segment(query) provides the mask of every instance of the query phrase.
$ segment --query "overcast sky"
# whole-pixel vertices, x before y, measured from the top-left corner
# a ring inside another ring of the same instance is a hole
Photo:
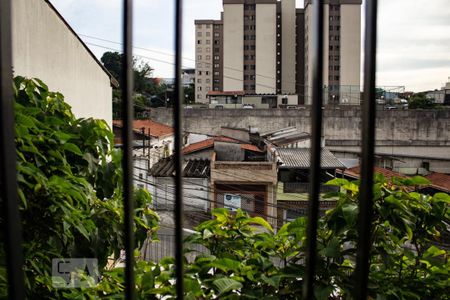
[[[380,0],[379,21],[379,39],[377,85],[390,86],[405,86],[407,90],[417,91],[440,88],[450,75],[450,0]],[[154,75],[160,77],[173,77],[173,57],[174,9],[172,0],[134,0],[134,46],[147,49],[134,49],[134,54],[140,56],[155,69]],[[50,0],[62,15],[99,58],[104,51],[121,50],[121,0]],[[185,67],[194,67],[194,19],[219,19],[222,8],[222,0],[184,0],[184,14],[183,63]],[[297,0],[297,7],[303,7],[303,0]]]

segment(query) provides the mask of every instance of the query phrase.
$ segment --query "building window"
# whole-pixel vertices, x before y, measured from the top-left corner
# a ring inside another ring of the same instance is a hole
[[[202,52],[202,48],[200,47],[198,47],[197,50],[197,52]]]
[[[207,92],[209,92],[211,88],[210,86],[207,86],[206,89]]]
[[[202,87],[200,85],[198,88],[197,86],[197,91],[202,91]]]
[[[218,45],[219,43],[218,39],[217,41],[216,39],[214,42],[215,45]]]
[[[211,50],[210,46],[209,48],[208,46],[206,49],[206,52],[210,52]]]
[[[197,83],[201,83],[202,82],[201,79],[197,79]]]
[[[197,44],[201,44],[201,40],[197,40]]]
[[[206,36],[209,37],[211,33],[210,32],[206,32]]]
[[[210,55],[206,55],[206,60],[210,60],[211,58],[211,56]]]
[[[198,75],[202,75],[202,71],[198,71]]]
[[[198,55],[197,58],[199,60],[201,60],[202,59],[202,55]]]
[[[195,65],[197,65],[197,68],[202,68],[202,63],[199,62]]]
[[[219,64],[214,64],[214,68],[219,68]]]
[[[201,94],[198,94],[197,97],[197,99],[202,99],[202,98]]]
[[[202,32],[197,32],[197,36],[200,37],[202,36]]]
[[[215,76],[219,76],[220,74],[220,73],[216,71],[215,73],[214,71],[214,74]]]
[[[214,35],[214,37],[219,37],[221,35],[217,32],[215,32]]]
[[[219,56],[214,56],[214,60],[219,60]]]
[[[206,75],[209,75],[209,71],[206,71]]]
[[[206,28],[208,29],[212,26],[210,24],[206,24]]]
[[[209,45],[211,41],[210,40],[206,40],[206,44]]]

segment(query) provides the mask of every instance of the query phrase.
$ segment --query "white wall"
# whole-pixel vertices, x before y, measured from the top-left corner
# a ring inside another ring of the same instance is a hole
[[[357,4],[358,5],[341,5],[341,59],[340,64],[341,62],[340,82],[341,86],[352,86],[352,91],[355,90],[359,95],[361,59],[361,5]],[[355,103],[359,103],[359,97],[356,97],[349,92],[345,95],[345,88],[341,94],[341,99],[345,98],[349,99],[349,102]]]
[[[203,178],[183,178],[183,185],[184,207],[184,211],[199,211],[197,210],[206,211],[209,207],[209,187],[208,180]],[[159,178],[152,178],[155,187],[154,187],[152,196],[153,198],[153,204],[156,209],[173,209],[175,201],[174,195],[175,191],[174,181],[173,178],[165,177],[161,177]]]
[[[276,93],[276,24],[276,4],[256,4],[256,52],[255,63],[256,67],[255,90],[256,94],[269,93]]]
[[[223,72],[224,76],[223,81],[224,85],[222,90],[226,91],[243,91],[243,31],[244,27],[243,10],[243,4],[226,4],[224,7],[224,12],[223,21],[224,25],[223,44]]]
[[[72,106],[72,110],[76,117],[105,119],[111,127],[112,123],[112,90],[109,77],[93,57],[45,0],[13,0],[12,4],[13,48],[13,67],[15,76],[35,77],[42,80],[48,85],[50,90],[61,92],[65,97],[66,102]]]

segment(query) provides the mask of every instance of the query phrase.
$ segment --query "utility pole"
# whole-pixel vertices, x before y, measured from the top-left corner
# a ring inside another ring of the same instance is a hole
[[[149,126],[148,131],[148,172],[150,171],[151,165],[150,160],[151,162],[151,130]]]

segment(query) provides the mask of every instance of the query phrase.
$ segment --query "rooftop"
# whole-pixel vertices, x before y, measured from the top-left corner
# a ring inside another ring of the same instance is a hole
[[[432,173],[424,177],[426,177],[431,183],[431,186],[439,189],[444,191],[448,193],[450,193],[450,175],[445,174],[441,173]]]
[[[184,162],[183,167],[183,176],[191,178],[208,178],[210,174],[210,160],[202,159],[189,159]],[[152,167],[150,171],[150,175],[156,177],[171,177],[175,175],[175,169],[174,165],[173,156],[162,159]]]
[[[280,168],[287,168],[306,169],[310,168],[310,148],[277,148],[276,151],[278,152],[279,158],[280,164],[281,162]],[[346,168],[328,149],[323,148],[321,155],[321,167],[325,169],[333,169]]]
[[[150,120],[134,120],[133,123],[133,130],[138,133],[142,133],[142,129],[144,128],[145,130],[145,135],[154,137],[159,138],[167,136],[173,135],[173,128],[167,125]],[[122,127],[122,120],[113,120],[113,126]]]

